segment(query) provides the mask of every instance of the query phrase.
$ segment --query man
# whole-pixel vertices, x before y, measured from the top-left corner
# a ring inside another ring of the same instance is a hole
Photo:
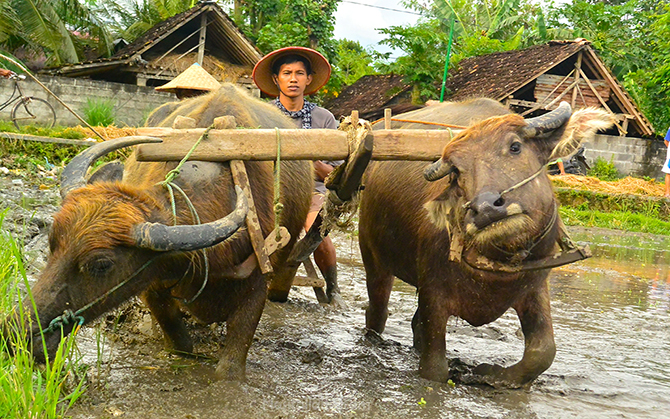
[[[338,124],[333,115],[325,109],[305,100],[304,96],[315,93],[328,81],[331,71],[330,65],[324,56],[312,49],[301,47],[286,47],[269,53],[258,62],[254,68],[252,76],[255,83],[265,94],[276,97],[274,104],[285,114],[294,120],[297,127],[305,129],[336,129]],[[332,301],[334,295],[340,293],[337,284],[337,270],[335,249],[330,237],[325,237],[314,253],[314,259],[327,284],[328,299]],[[323,181],[341,161],[314,161],[315,177],[315,189],[310,210],[305,225],[306,231],[312,225],[324,201],[326,190]]]

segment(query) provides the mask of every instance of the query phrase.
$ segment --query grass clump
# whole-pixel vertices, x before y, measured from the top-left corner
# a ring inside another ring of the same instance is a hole
[[[0,335],[0,417],[21,419],[26,418],[62,418],[68,410],[82,394],[84,380],[76,349],[74,338],[64,339],[52,359],[43,366],[36,365],[28,349],[25,339],[26,331],[22,325],[8,325],[6,334]],[[21,252],[18,245],[2,228],[5,212],[0,214],[0,319],[5,319],[9,314],[18,310],[19,318],[27,318],[28,314],[16,304],[28,293],[20,292],[19,283],[27,284],[26,272],[23,265]],[[9,347],[13,352],[13,356],[8,353]]]
[[[82,110],[85,119],[87,123],[93,126],[109,126],[114,124],[116,116],[115,115],[115,105],[114,101],[107,99],[95,99],[87,98],[87,101]]]
[[[560,214],[563,221],[566,225],[573,225],[587,227],[596,227],[662,235],[670,235],[670,222],[660,220],[656,218],[645,215],[628,212],[600,212],[577,207],[560,207]]]

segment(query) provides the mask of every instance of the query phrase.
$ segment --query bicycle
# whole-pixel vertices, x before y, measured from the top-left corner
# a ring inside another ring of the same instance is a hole
[[[21,130],[22,128],[35,122],[39,122],[40,124],[50,128],[54,126],[56,121],[56,113],[52,106],[45,100],[40,98],[24,95],[18,81],[25,80],[26,75],[11,74],[8,78],[14,82],[14,89],[10,98],[0,105],[0,111],[15,103],[10,114],[11,119],[17,129]]]

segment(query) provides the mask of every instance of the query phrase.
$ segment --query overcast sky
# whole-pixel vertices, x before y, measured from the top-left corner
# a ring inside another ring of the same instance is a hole
[[[404,10],[409,12],[413,12],[402,5],[399,0],[342,0],[339,4],[335,15],[336,21],[334,35],[336,39],[348,39],[358,41],[365,47],[372,47],[381,52],[390,51],[387,47],[376,44],[385,37],[375,29],[415,23],[419,16],[415,14],[405,13],[388,9]],[[365,4],[375,6],[371,7],[365,6]]]

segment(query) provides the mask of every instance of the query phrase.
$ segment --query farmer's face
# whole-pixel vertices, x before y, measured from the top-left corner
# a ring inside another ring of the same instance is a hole
[[[294,63],[285,64],[280,67],[278,75],[273,75],[274,79],[280,90],[281,94],[290,98],[299,98],[303,97],[306,88],[312,81],[312,76],[307,74],[306,68],[303,63],[298,61]]]

